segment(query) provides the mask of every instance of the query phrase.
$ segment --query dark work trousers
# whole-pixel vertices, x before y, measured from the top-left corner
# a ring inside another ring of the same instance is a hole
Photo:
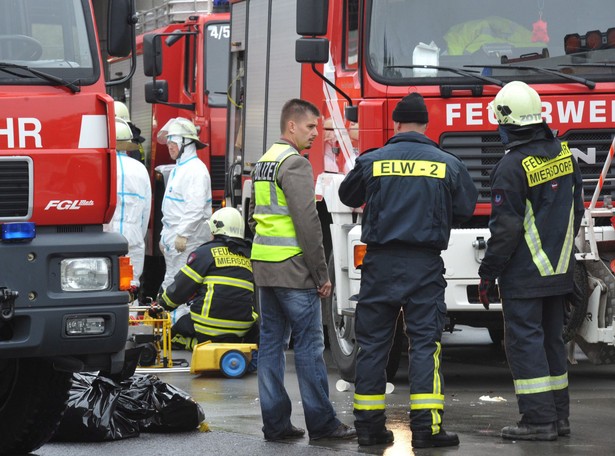
[[[406,334],[409,339],[410,351],[409,379],[410,383],[410,426],[412,430],[439,432],[442,418],[444,399],[442,391],[443,381],[440,371],[441,355],[440,341],[445,322],[446,307],[444,301],[445,281],[443,277],[444,265],[438,252],[407,249],[375,249],[368,247],[362,270],[361,286],[356,313],[356,336],[359,347],[356,369],[354,412],[357,432],[361,435],[372,435],[382,431],[386,422],[384,398],[386,383],[386,367],[396,328],[396,321],[402,308],[404,313]]]
[[[564,296],[555,296],[530,299],[503,299],[503,310],[505,325],[505,344],[508,361],[513,377],[520,412],[522,416],[522,422],[539,424],[551,422],[569,417],[569,399],[566,349],[563,340],[564,308]]]

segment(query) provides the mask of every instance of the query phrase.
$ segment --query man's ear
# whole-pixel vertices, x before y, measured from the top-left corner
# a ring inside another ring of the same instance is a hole
[[[293,120],[289,120],[287,123],[287,131],[293,135],[296,129],[296,124]]]

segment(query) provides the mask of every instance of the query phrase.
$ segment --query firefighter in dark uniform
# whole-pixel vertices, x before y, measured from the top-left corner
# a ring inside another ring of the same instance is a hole
[[[478,193],[466,168],[457,157],[441,149],[425,135],[428,121],[428,113],[422,95],[412,92],[398,103],[392,115],[395,134],[383,147],[362,154],[340,186],[339,197],[344,204],[355,208],[364,205],[361,240],[368,246],[361,272],[361,286],[356,312],[356,338],[359,348],[357,359],[354,401],[355,426],[360,445],[373,445],[393,442],[393,433],[385,427],[385,403],[386,367],[400,309],[404,313],[406,333],[410,343],[410,423],[413,447],[421,448],[459,445],[457,434],[444,431],[441,426],[444,403],[440,343],[446,315],[444,265],[440,253],[447,248],[451,227],[469,219],[473,214]]]
[[[163,292],[157,302],[167,309],[172,310],[182,303],[189,302],[190,312],[174,325],[172,333],[174,346],[181,345],[190,350],[197,344],[205,341],[234,343],[241,342],[258,343],[258,326],[255,322],[258,316],[254,309],[254,286],[249,244],[244,238],[244,219],[235,208],[223,208],[214,212],[209,222],[213,240],[202,245],[189,255],[187,262],[176,275],[172,284]]]
[[[491,173],[492,210],[489,226],[491,234],[479,272],[481,280],[479,287],[481,300],[488,309],[490,292],[498,279],[505,325],[505,347],[514,382],[521,419],[517,425],[502,428],[502,437],[506,439],[551,440],[570,433],[567,358],[563,337],[565,295],[573,292],[574,240],[580,226],[583,213],[582,180],[578,165],[566,143],[559,141],[541,117],[542,104],[538,93],[522,81],[513,81],[503,87],[490,105],[498,121],[500,136],[507,152]]]

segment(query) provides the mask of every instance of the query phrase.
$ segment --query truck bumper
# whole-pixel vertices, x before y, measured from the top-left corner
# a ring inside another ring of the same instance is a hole
[[[0,320],[0,358],[47,357],[71,357],[95,368],[109,366],[109,356],[117,356],[123,349],[127,340],[129,313],[129,293],[119,290],[119,276],[118,257],[127,254],[127,242],[121,234],[104,232],[101,226],[78,227],[75,232],[63,232],[55,227],[37,227],[36,237],[29,242],[17,243],[0,243],[0,253],[2,260],[0,267],[0,286],[18,293],[11,318]],[[111,266],[108,271],[108,282],[101,290],[69,291],[62,287],[62,260],[73,258],[105,258]],[[95,334],[70,334],[66,324],[70,318],[96,317],[104,323],[100,332]]]

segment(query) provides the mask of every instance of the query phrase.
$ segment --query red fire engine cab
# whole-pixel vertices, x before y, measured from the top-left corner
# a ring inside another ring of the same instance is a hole
[[[136,74],[124,84],[112,88],[109,93],[117,100],[125,102],[129,106],[131,121],[139,128],[145,140],[143,144],[144,160],[152,179],[153,197],[152,217],[148,233],[143,283],[145,296],[155,296],[164,274],[164,260],[158,246],[162,223],[161,207],[166,179],[174,165],[166,145],[157,143],[157,134],[170,118],[185,117],[196,125],[201,140],[207,147],[198,151],[200,159],[206,164],[211,176],[213,207],[219,207],[223,199],[225,184],[225,163],[229,42],[230,36],[228,1],[216,1],[202,2],[206,6],[197,5],[191,0],[177,0],[154,9],[141,12],[141,34],[137,35]],[[128,73],[131,59],[111,59],[110,73],[120,78]],[[154,29],[153,24],[167,24]]]
[[[105,93],[105,78],[93,4],[88,0],[0,1],[0,413],[0,454],[25,454],[39,447],[51,437],[66,407],[73,371],[92,370],[119,373],[123,368],[128,326],[128,291],[132,269],[126,256],[127,244],[122,235],[103,232],[103,224],[110,221],[116,205],[114,100]],[[111,0],[96,12],[112,18],[106,26],[108,53],[127,56],[131,47],[133,8],[131,0]]]
[[[228,204],[246,209],[251,187],[249,175],[255,162],[279,135],[279,115],[284,101],[298,96],[314,103],[322,112],[321,134],[308,153],[315,173],[315,184],[334,292],[323,308],[333,358],[345,379],[353,379],[357,347],[353,331],[354,310],[360,285],[361,243],[361,212],[340,204],[337,190],[347,171],[353,167],[356,155],[370,148],[382,146],[393,134],[392,111],[400,98],[415,90],[424,96],[431,117],[426,135],[463,160],[472,175],[480,195],[474,218],[452,232],[448,249],[443,254],[447,279],[446,299],[450,330],[456,325],[486,327],[495,343],[503,337],[501,306],[497,303],[487,312],[478,301],[478,269],[489,234],[487,225],[490,212],[489,172],[504,154],[494,115],[486,108],[501,86],[512,80],[524,80],[541,94],[544,118],[572,150],[583,171],[588,209],[578,242],[579,294],[570,301],[567,338],[576,340],[595,363],[615,361],[612,247],[615,233],[609,219],[611,215],[612,171],[605,166],[615,131],[615,22],[606,14],[611,4],[605,0],[595,0],[581,4],[570,0],[537,2],[528,0],[513,2],[482,0],[474,2],[377,0],[311,1],[281,0],[231,0],[231,81],[227,149],[229,175]],[[400,350],[391,350],[392,375]]]

